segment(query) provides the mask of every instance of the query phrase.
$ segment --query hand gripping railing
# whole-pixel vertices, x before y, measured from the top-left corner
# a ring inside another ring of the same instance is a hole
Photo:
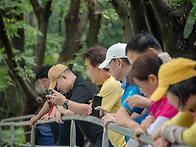
[[[35,144],[35,128],[37,124],[41,124],[54,122],[56,120],[53,118],[49,119],[51,120],[46,121],[38,120],[31,129],[31,132],[27,132],[23,134],[15,135],[15,127],[20,126],[28,126],[30,121],[16,122],[15,121],[23,119],[28,119],[32,117],[34,115],[30,115],[28,116],[18,117],[7,119],[1,120],[0,125],[0,145],[2,145],[2,141],[9,143],[12,146],[10,147],[14,147],[14,145],[33,147],[42,147],[44,146],[36,145]],[[76,115],[68,115],[62,117],[62,120],[71,120],[70,139],[70,146],[73,147],[76,143],[75,120],[79,120],[88,122],[102,126],[101,119],[94,117],[90,116]],[[120,126],[114,123],[109,123],[106,129],[104,126],[104,128],[102,142],[102,147],[108,147],[109,143],[108,142],[108,136],[107,129],[117,132],[121,134],[129,137],[134,138],[134,131],[130,129]],[[31,144],[24,144],[16,143],[15,141],[15,137],[18,136],[27,134],[30,133],[31,133]],[[140,141],[145,143],[148,144],[152,144],[152,140],[151,136],[147,135],[140,135],[139,140],[140,138]],[[4,126],[10,126],[11,136],[3,137],[2,136],[2,127]],[[175,144],[177,145],[172,145],[169,147],[188,147],[184,145]],[[5,138],[11,138],[11,141],[10,141]]]

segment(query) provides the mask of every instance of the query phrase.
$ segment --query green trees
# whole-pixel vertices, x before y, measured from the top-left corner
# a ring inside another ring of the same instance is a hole
[[[0,89],[1,101],[3,101],[1,108],[8,107],[17,115],[34,113],[39,105],[44,101],[39,95],[35,81],[34,74],[38,68],[44,64],[48,64],[52,65],[61,62],[68,64],[73,69],[78,71],[85,77],[85,71],[80,56],[85,49],[97,43],[107,48],[111,45],[117,42],[127,42],[136,34],[141,32],[142,30],[151,32],[161,43],[166,51],[168,51],[173,57],[178,56],[185,56],[196,60],[196,52],[195,45],[196,35],[195,31],[196,25],[195,20],[196,9],[195,2],[188,0],[135,0],[45,0],[2,0],[0,4]],[[6,109],[0,109],[1,113]],[[17,110],[18,106],[22,109]],[[9,105],[5,101],[9,102]]]
[[[122,26],[125,38],[124,41],[129,40],[129,38],[138,33],[142,30],[151,32],[161,42],[163,47],[165,51],[169,52],[173,57],[182,56],[186,54],[189,58],[196,59],[196,54],[195,43],[196,37],[195,35],[196,23],[195,19],[196,9],[192,7],[196,5],[196,1],[186,0],[140,0],[136,1],[132,0],[110,0],[119,16],[121,19]],[[186,25],[193,26],[192,30],[185,30]],[[123,8],[126,4],[126,12]],[[185,37],[184,35],[185,31],[188,35]],[[188,17],[189,20],[187,24]],[[125,35],[128,33],[130,35]],[[194,5],[193,4],[194,1]]]

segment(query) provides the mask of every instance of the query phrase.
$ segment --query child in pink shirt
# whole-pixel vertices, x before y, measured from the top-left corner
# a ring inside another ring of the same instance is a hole
[[[155,120],[154,121],[147,129],[147,134],[151,134],[160,126],[165,122],[172,118],[174,116],[178,113],[178,109],[177,111],[173,106],[174,105],[169,104],[167,98],[165,97],[159,100],[160,101],[152,102],[152,103],[149,110],[149,115],[150,117],[154,117]]]

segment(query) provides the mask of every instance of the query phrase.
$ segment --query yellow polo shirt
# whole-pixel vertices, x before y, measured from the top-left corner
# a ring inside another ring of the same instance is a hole
[[[98,95],[103,97],[101,106],[107,113],[111,113],[115,114],[119,109],[121,106],[121,97],[124,91],[121,87],[121,83],[115,80],[114,77],[110,76],[103,84],[101,88],[99,93],[96,95]],[[109,139],[111,142],[113,146],[118,147],[124,147],[126,146],[125,137],[122,135],[113,131],[108,129],[108,135]]]
[[[189,146],[193,146],[195,147],[196,145],[196,138],[195,140],[196,134],[196,121],[195,123],[194,118],[189,111],[185,111],[187,112],[180,112],[170,120],[166,122],[165,121],[165,125],[176,125],[184,127],[188,127],[187,128],[183,130],[182,135],[182,140],[185,144]]]

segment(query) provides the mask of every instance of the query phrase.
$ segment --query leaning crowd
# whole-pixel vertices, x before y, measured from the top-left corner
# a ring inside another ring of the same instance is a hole
[[[102,121],[104,128],[110,123],[115,123],[130,129],[134,130],[134,137],[133,139],[108,129],[109,147],[126,147],[146,145],[138,139],[141,134],[152,135],[153,145],[146,146],[167,147],[171,144],[184,144],[188,146],[196,147],[196,61],[189,59],[180,57],[176,58],[172,58],[168,53],[164,51],[160,44],[154,36],[147,32],[142,32],[133,37],[127,44],[123,43],[117,43],[111,46],[107,49],[99,45],[95,45],[85,51],[82,56],[82,60],[85,62],[86,74],[90,80],[83,79],[78,73],[73,71],[63,64],[59,64],[51,66],[48,65],[40,67],[36,73],[36,79],[40,85],[46,92],[47,100],[37,114],[29,120],[31,128],[38,119],[47,120],[54,117],[56,121],[52,123],[39,125],[37,127],[36,140],[36,144],[41,145],[70,146],[70,128],[71,124],[70,120],[62,121],[62,115],[72,115],[76,114],[83,115],[92,115],[92,112],[99,111],[98,116]],[[76,146],[95,147],[102,147],[103,127],[95,124],[78,120],[76,123]],[[102,97],[101,105],[94,108],[92,106],[95,95]]]

